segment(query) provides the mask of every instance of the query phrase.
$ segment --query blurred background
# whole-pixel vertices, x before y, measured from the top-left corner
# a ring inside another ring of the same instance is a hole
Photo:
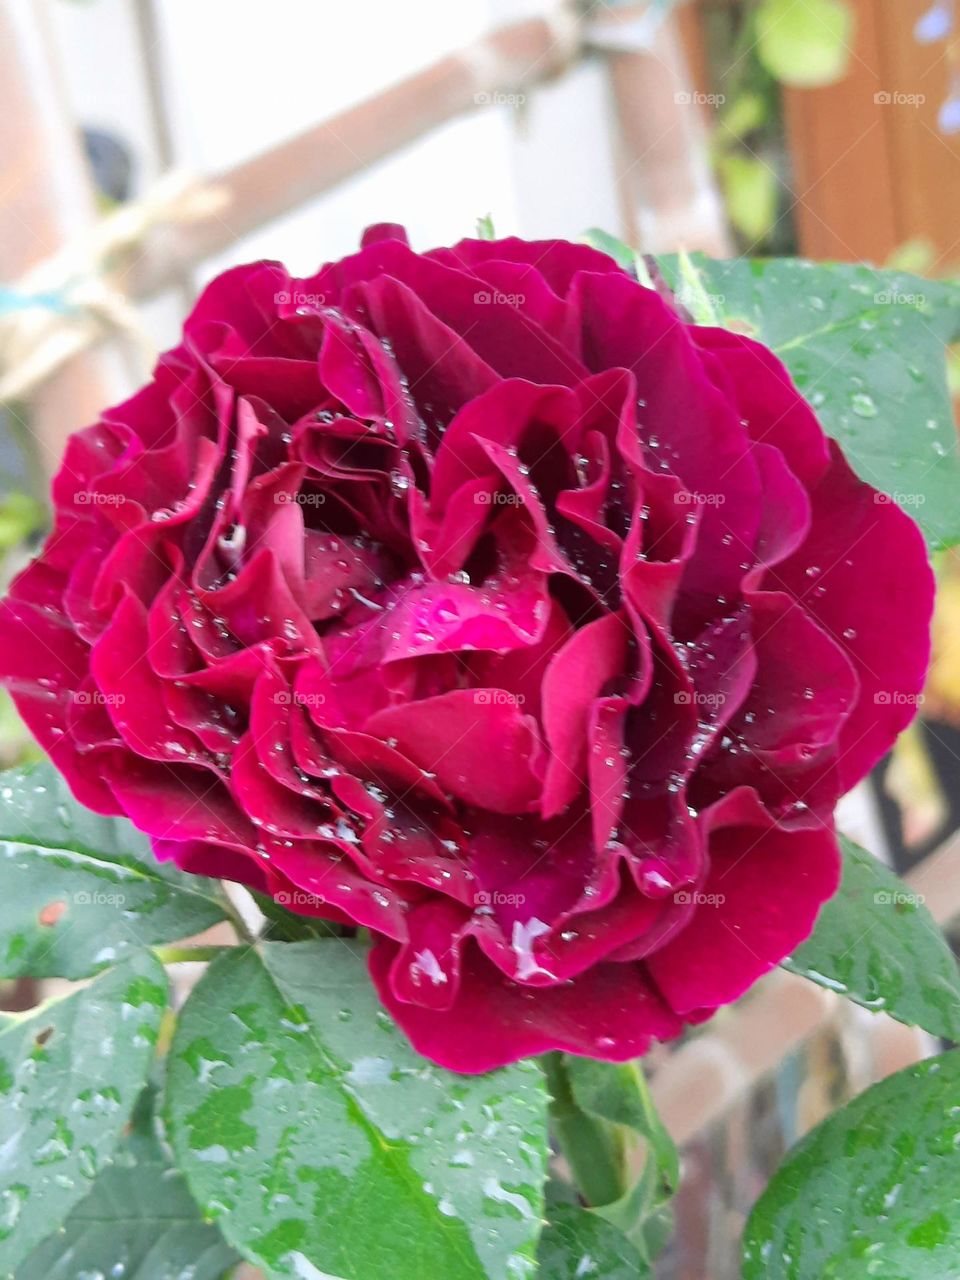
[[[457,240],[488,218],[499,235],[575,237],[599,227],[648,252],[701,249],[718,256],[792,255],[893,265],[932,277],[956,275],[960,261],[960,40],[953,0],[705,0],[550,4],[543,0],[351,0],[0,0],[0,551],[4,581],[27,558],[46,528],[46,489],[66,435],[141,383],[205,280],[232,263],[277,256],[300,275],[351,251],[369,221],[403,221],[418,249]],[[786,1147],[844,1098],[931,1050],[930,1038],[778,971],[704,1029],[652,1060],[656,1098],[685,1155],[676,1238],[660,1261],[660,1280],[733,1280],[742,1218]],[[934,668],[920,720],[872,779],[844,802],[840,821],[852,836],[903,871],[942,923],[960,910],[960,572],[943,558]],[[0,763],[17,764],[35,752],[5,696],[0,703]],[[8,1008],[32,1002],[37,993],[24,986],[5,992]]]

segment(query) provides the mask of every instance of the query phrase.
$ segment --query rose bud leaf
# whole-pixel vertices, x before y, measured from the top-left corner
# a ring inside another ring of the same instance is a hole
[[[565,1065],[573,1098],[582,1109],[611,1123],[625,1127],[642,1139],[658,1169],[663,1198],[673,1194],[679,1182],[679,1157],[674,1143],[654,1108],[648,1087],[640,1066],[634,1063],[611,1063],[565,1055]]]

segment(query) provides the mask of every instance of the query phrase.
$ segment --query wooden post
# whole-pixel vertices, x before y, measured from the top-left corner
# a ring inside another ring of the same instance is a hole
[[[231,243],[406,146],[430,130],[502,94],[515,93],[560,73],[579,55],[578,28],[571,10],[561,6],[546,16],[512,24],[364,102],[207,181],[212,189],[222,191],[227,204],[214,214],[185,225],[156,229],[117,281],[129,296],[142,298],[158,293],[188,267],[220,252]]]
[[[785,92],[786,121],[794,171],[795,213],[802,255],[818,259],[885,261],[898,247],[915,238],[927,239],[933,248],[931,273],[953,270],[960,253],[957,237],[957,210],[960,205],[960,138],[942,136],[937,127],[937,112],[948,91],[949,69],[941,44],[922,45],[913,39],[911,27],[925,6],[912,0],[852,0],[857,22],[852,53],[846,74],[837,83],[817,90],[793,89]]]
[[[694,84],[676,17],[667,14],[657,23],[649,22],[650,4],[610,7],[589,25],[590,42],[596,47],[606,47],[616,123],[616,163],[625,238],[639,250],[657,253],[676,249],[701,250],[715,256],[729,256],[731,244],[722,205],[710,167],[703,111],[707,101]],[[630,47],[633,35],[648,30],[647,47]]]
[[[49,27],[47,0],[0,0],[0,80],[4,87],[4,109],[0,117],[0,281],[11,285],[26,271],[61,248],[72,235],[94,223],[97,215],[94,194],[78,133],[65,104]],[[56,469],[67,434],[90,421],[121,391],[119,370],[111,371],[103,349],[86,352],[65,362],[31,397],[29,423],[19,424],[32,435],[47,473]]]
[[[621,9],[583,29],[572,4],[562,2],[543,16],[513,23],[354,107],[198,185],[202,197],[186,221],[169,215],[147,225],[130,253],[118,253],[113,280],[120,293],[136,301],[153,296],[182,278],[191,268],[257,228],[326,191],[445,122],[503,94],[520,93],[563,72],[582,55],[587,39],[601,41],[606,22],[619,25],[636,19],[637,7]],[[609,51],[610,73],[617,104],[622,202],[627,239],[647,250],[702,249],[719,256],[730,250],[719,198],[708,165],[704,124],[677,27],[669,21],[659,29],[648,51]],[[17,0],[0,0],[11,9]]]

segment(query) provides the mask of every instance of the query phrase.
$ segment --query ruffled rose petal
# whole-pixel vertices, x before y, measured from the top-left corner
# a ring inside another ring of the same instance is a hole
[[[831,465],[812,492],[812,529],[800,549],[784,564],[771,571],[770,585],[787,590],[848,655],[860,681],[860,697],[840,731],[838,765],[843,790],[849,789],[867,773],[916,714],[930,654],[930,630],[935,584],[919,528],[894,502],[856,477],[837,446],[831,445]]]
[[[704,882],[689,894],[697,906],[688,924],[660,950],[646,959],[646,966],[655,984],[678,1015],[684,1016],[732,1002],[811,934],[820,907],[838,888],[840,872],[840,857],[835,834],[830,828],[788,834],[772,826],[734,826],[712,831],[709,844],[710,870]]]
[[[624,670],[631,633],[622,616],[611,614],[581,628],[550,662],[543,679],[543,723],[550,750],[543,786],[542,813],[545,819],[556,816],[570,804],[582,786],[589,741],[588,730],[592,706],[607,683]]]
[[[517,813],[530,811],[536,806],[541,788],[539,763],[542,750],[534,721],[524,714],[509,690],[488,689],[484,690],[460,690],[407,705],[376,712],[367,723],[367,732],[395,744],[397,750],[436,778],[442,789],[465,803],[497,813]],[[496,761],[496,768],[477,768],[477,760]]]
[[[576,979],[559,985],[531,988],[511,980],[473,952],[463,958],[456,1001],[447,1010],[439,1012],[398,999],[389,980],[394,948],[381,942],[371,951],[370,970],[381,1000],[419,1052],[445,1068],[464,1073],[480,1073],[526,1056],[558,1049],[586,1056],[623,1061],[643,1055],[655,1039],[665,1040],[677,1034],[681,1024],[646,977],[640,964],[599,964]]]

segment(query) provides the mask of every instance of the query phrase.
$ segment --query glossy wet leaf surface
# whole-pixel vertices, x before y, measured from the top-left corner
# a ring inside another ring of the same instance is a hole
[[[149,1071],[166,1000],[166,975],[161,965],[150,954],[141,954],[99,976],[88,986],[21,1016],[6,1015],[0,1023],[0,1274],[7,1275],[55,1229],[88,1192],[112,1156]]]
[[[597,1061],[563,1054],[564,1071],[573,1103],[585,1114],[594,1118],[619,1139],[625,1178],[622,1191],[612,1200],[592,1200],[592,1214],[604,1219],[624,1235],[643,1264],[650,1267],[672,1230],[672,1215],[668,1203],[679,1183],[679,1158],[675,1145],[656,1112],[640,1064]],[[554,1079],[548,1070],[548,1081]]]
[[[302,915],[288,909],[267,895],[251,890],[251,895],[266,919],[260,936],[266,940],[291,942],[338,936],[343,932],[340,927],[321,918]]]
[[[85,1199],[69,1215],[61,1230],[40,1245],[16,1271],[16,1280],[139,1280],[219,1280],[238,1258],[215,1226],[204,1221],[181,1176],[172,1169],[163,1146],[152,1129],[151,1100],[145,1093],[138,1104],[137,1128],[123,1137],[110,1167],[104,1170]]]
[[[817,1127],[791,1151],[751,1213],[744,1237],[744,1280],[946,1280],[958,1274],[960,1254],[960,1056],[956,1051],[922,1062],[875,1085]]]
[[[647,1146],[650,1158],[656,1163],[663,1196],[674,1193],[679,1182],[679,1158],[675,1145],[655,1110],[639,1065],[632,1063],[609,1063],[565,1054],[566,1067],[574,1099],[583,1110],[633,1131],[641,1137]]]
[[[639,1280],[650,1273],[634,1246],[617,1228],[594,1214],[575,1205],[555,1205],[548,1212],[548,1223],[541,1238],[539,1254],[541,1280]]]
[[[826,432],[841,443],[854,469],[865,481],[891,496],[919,523],[933,548],[960,542],[960,488],[952,407],[946,384],[945,344],[960,333],[960,285],[859,265],[820,264],[791,259],[712,260],[699,254],[692,257],[725,327],[744,332],[771,347],[785,363],[797,385],[816,412]],[[680,271],[675,257],[659,258],[668,279],[676,287]]]
[[[960,972],[943,934],[913,889],[877,860],[842,836],[843,876],[839,893],[824,906],[811,938],[799,947],[784,966],[875,1011],[881,1010],[910,1025],[916,1025],[951,1040],[960,1040]]]
[[[146,838],[125,821],[100,817],[77,803],[54,768],[46,763],[0,775],[0,875],[4,892],[0,895],[0,976],[85,977],[148,945],[173,941],[202,931],[223,918],[213,882],[181,873],[171,864],[156,861]]]
[[[241,1253],[272,1276],[314,1280],[319,1275],[358,1280],[473,1279],[520,1280],[534,1274],[535,1247],[541,1224],[546,1156],[546,1095],[540,1071],[530,1061],[482,1076],[457,1076],[418,1056],[376,1001],[363,956],[338,939],[331,939],[237,949],[213,964],[183,1009],[171,1052],[166,1110],[176,1158],[199,1202]]]

